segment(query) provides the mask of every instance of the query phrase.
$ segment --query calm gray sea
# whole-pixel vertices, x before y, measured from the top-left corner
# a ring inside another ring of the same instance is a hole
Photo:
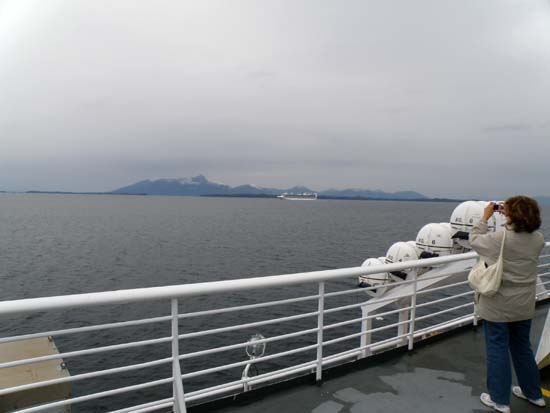
[[[321,200],[313,202],[297,202],[268,199],[69,195],[24,195],[0,194],[0,301],[24,298],[220,280],[359,266],[365,258],[382,256],[394,241],[414,240],[418,230],[426,223],[448,221],[456,203]],[[0,318],[0,336],[169,314],[169,308],[165,302],[129,306],[114,306],[5,317]],[[61,351],[65,351],[169,335],[169,324],[57,338],[56,342]],[[66,360],[71,374],[168,357],[169,346],[150,347]],[[187,300],[179,307],[185,311],[224,305],[235,305],[316,291],[293,288],[271,293],[248,292],[218,297]],[[169,376],[171,370],[167,367],[138,371],[107,378],[78,383],[72,388],[75,395]],[[167,386],[141,391],[134,394],[76,406],[73,411],[100,412],[169,396]],[[278,310],[262,310],[241,320],[242,315],[182,321],[181,329],[185,331],[269,317],[279,316]],[[240,333],[182,343],[182,351],[193,351],[226,343],[243,342],[249,337]],[[239,371],[198,379],[188,386],[188,390],[221,380],[239,379]],[[215,365],[211,359],[182,363],[183,372]],[[550,240],[550,207],[543,207],[543,233]],[[282,327],[272,326],[260,331],[267,336],[289,331]],[[313,321],[296,324],[295,329],[314,327]],[[229,357],[228,361],[243,360],[242,350]],[[297,307],[284,310],[315,311],[314,307]],[[284,347],[273,345],[267,352],[283,351]],[[351,280],[343,287],[352,288],[355,280]]]
[[[448,203],[373,202],[365,201],[336,201],[298,202],[264,199],[120,196],[3,195],[0,199],[0,240],[2,284],[0,299],[10,299],[164,285],[268,275],[360,265],[365,258],[382,256],[393,241],[414,239],[417,231],[424,223],[447,221],[455,205]]]

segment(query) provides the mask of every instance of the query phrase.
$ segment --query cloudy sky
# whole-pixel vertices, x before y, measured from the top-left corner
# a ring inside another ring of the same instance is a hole
[[[315,189],[354,187],[389,190],[416,190],[431,196],[504,196],[515,193],[550,194],[550,0],[277,0],[173,0],[0,0],[0,190],[48,189],[82,191],[110,190],[145,178],[180,177],[204,173],[209,179],[233,185],[244,183],[282,187],[303,183]]]

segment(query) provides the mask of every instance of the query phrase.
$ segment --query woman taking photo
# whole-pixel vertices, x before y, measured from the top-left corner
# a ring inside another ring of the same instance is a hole
[[[499,412],[510,412],[510,394],[512,378],[510,360],[511,355],[519,386],[511,388],[514,395],[540,407],[545,407],[545,402],[540,391],[540,376],[530,344],[530,329],[535,310],[538,259],[544,244],[544,237],[538,230],[541,224],[540,211],[536,200],[523,196],[516,196],[508,199],[500,209],[492,202],[485,208],[483,218],[479,224],[475,225],[470,236],[470,244],[473,250],[485,258],[489,266],[498,260],[505,230],[507,235],[504,242],[502,283],[496,294],[489,296],[476,294],[477,312],[483,320],[486,347],[487,379],[488,394],[483,392],[480,398],[481,402]],[[495,208],[506,216],[506,226],[504,231],[488,232],[487,222],[495,212]]]

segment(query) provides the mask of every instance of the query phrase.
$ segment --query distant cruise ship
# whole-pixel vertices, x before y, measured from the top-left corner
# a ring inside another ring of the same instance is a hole
[[[288,200],[317,200],[318,198],[318,194],[316,193],[301,193],[297,194],[291,193],[286,193],[286,192],[277,196],[277,198]]]

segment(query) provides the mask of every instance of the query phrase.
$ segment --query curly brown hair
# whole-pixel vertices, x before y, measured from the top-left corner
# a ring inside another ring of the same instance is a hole
[[[515,232],[526,232],[531,233],[540,228],[541,224],[540,210],[537,201],[526,196],[515,196],[505,200],[505,212]]]

